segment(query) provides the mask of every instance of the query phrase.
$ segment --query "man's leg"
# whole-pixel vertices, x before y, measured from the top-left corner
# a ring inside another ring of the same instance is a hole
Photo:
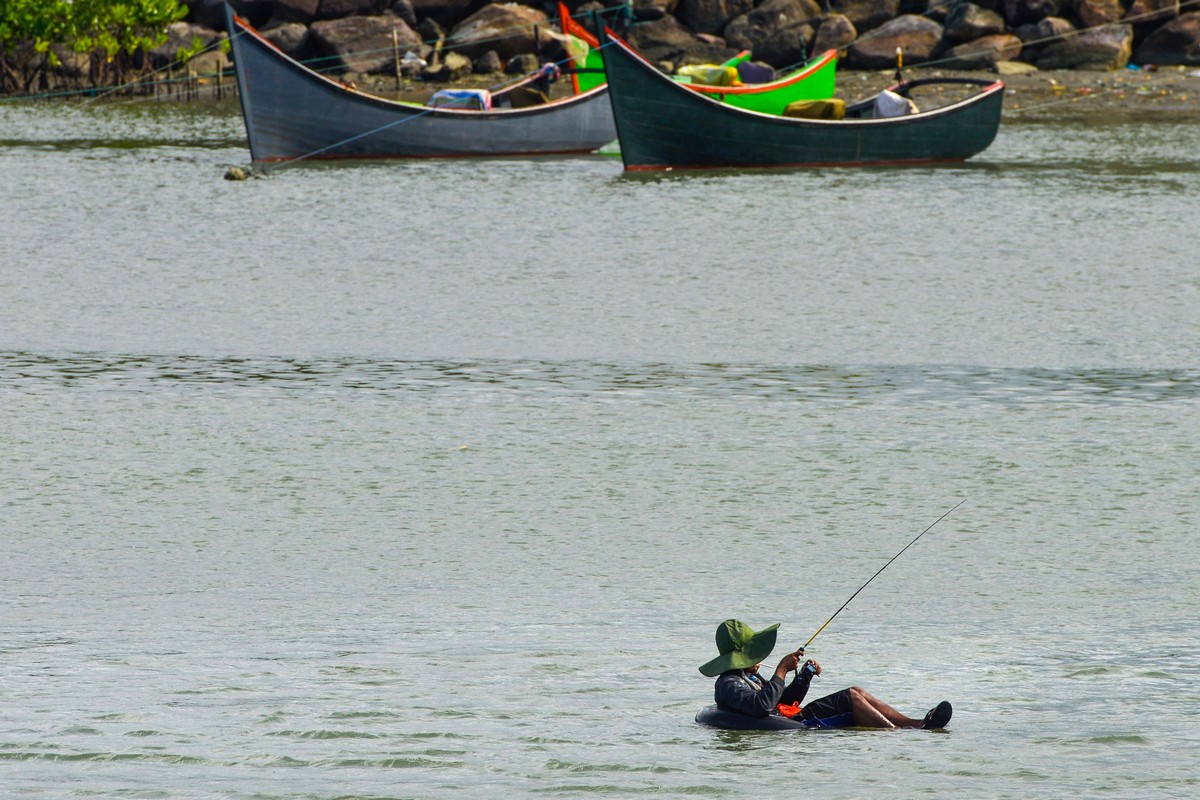
[[[851,705],[855,720],[854,724],[859,727],[888,728],[921,728],[922,721],[908,717],[859,687],[855,686],[849,689]]]

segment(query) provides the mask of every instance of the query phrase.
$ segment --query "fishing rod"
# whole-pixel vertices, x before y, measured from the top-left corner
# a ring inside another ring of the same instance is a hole
[[[901,555],[918,540],[942,520],[965,502],[965,498],[942,515],[911,541],[886,563],[851,596],[809,639],[798,651],[802,654],[812,642],[852,600]]]

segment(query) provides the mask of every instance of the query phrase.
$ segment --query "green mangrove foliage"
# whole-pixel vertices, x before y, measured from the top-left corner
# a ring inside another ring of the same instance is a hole
[[[0,0],[0,89],[7,93],[49,89],[51,76],[75,74],[92,85],[124,82],[130,73],[143,68],[143,53],[162,44],[167,39],[167,26],[185,17],[188,9],[178,0]]]

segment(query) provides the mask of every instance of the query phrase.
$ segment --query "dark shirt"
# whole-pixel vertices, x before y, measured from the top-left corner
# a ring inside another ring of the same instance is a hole
[[[740,670],[732,670],[723,673],[717,678],[714,691],[715,701],[720,707],[760,718],[776,713],[776,706],[781,702],[787,703],[800,702],[806,694],[811,675],[804,673],[789,686],[785,686],[783,679],[773,676],[765,682],[757,675]]]

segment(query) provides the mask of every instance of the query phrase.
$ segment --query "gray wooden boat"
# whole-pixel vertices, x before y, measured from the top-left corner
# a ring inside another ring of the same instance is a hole
[[[436,108],[388,100],[360,92],[323,76],[284,54],[226,5],[226,17],[243,115],[253,162],[277,162],[301,158],[326,159],[521,156],[587,153],[617,139],[607,86],[536,105],[515,108],[514,97],[537,76],[490,95],[490,109]]]

